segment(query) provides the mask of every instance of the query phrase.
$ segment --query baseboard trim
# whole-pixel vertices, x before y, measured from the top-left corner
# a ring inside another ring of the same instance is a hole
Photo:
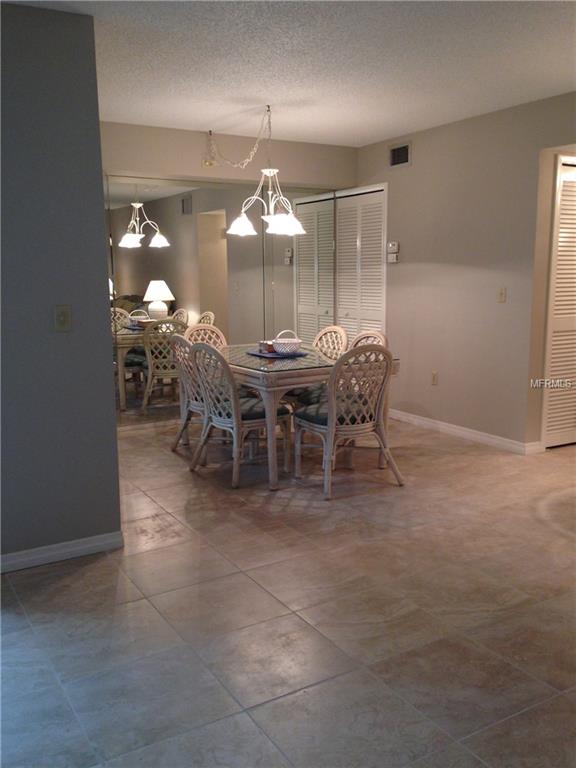
[[[541,442],[524,443],[488,433],[479,431],[453,424],[436,420],[423,416],[395,409],[390,409],[389,414],[390,418],[409,423],[423,428],[432,429],[454,436],[475,442],[492,446],[507,451],[522,455],[527,455],[544,452],[545,448]]]
[[[74,558],[82,556],[119,548],[123,547],[123,536],[121,531],[113,532],[31,549],[6,554],[1,557],[1,573],[9,572]]]

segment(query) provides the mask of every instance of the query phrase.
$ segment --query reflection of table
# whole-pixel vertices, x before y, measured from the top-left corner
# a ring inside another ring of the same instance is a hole
[[[328,380],[333,363],[314,348],[305,345],[303,349],[308,353],[306,357],[291,358],[272,360],[255,357],[248,354],[248,350],[253,350],[257,344],[228,346],[220,350],[230,365],[237,381],[257,390],[263,399],[266,417],[269,476],[269,488],[275,491],[278,487],[278,474],[276,444],[276,432],[277,410],[281,397],[290,390],[299,387],[304,387],[323,382]],[[398,361],[394,360],[393,374],[398,371]]]
[[[118,381],[120,410],[126,410],[126,393],[125,370],[125,360],[129,350],[134,347],[142,347],[144,343],[144,330],[133,331],[126,329],[118,332],[115,336],[114,340],[117,350]]]

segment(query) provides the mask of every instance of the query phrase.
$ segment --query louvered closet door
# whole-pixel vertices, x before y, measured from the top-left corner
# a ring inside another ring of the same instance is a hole
[[[384,192],[374,192],[368,194],[346,197],[337,200],[336,215],[336,311],[337,323],[346,329],[351,338],[363,330],[385,330],[385,268],[384,251],[385,229],[385,201]]]
[[[545,388],[544,393],[544,443],[546,447],[576,442],[576,180],[568,180],[568,174],[574,179],[576,168],[564,168],[561,173],[560,197],[556,217],[551,266],[545,378],[555,381],[571,381],[571,386]]]
[[[334,323],[334,206],[332,200],[314,203],[296,205],[296,214],[302,223],[306,233],[295,238],[295,252],[296,332],[303,341],[311,342],[321,328]]]

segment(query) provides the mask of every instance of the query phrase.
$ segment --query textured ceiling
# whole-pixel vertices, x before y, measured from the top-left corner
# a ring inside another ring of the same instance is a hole
[[[576,84],[574,43],[576,4],[558,2],[142,2],[47,2],[41,6],[94,15],[101,116],[102,120],[247,135],[255,135],[263,105],[272,103],[274,138],[359,146],[417,130],[574,90]]]

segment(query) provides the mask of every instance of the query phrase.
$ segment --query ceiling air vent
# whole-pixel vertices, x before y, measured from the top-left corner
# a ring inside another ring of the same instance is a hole
[[[182,215],[189,215],[193,213],[193,200],[191,195],[181,198],[181,211]]]
[[[392,147],[390,150],[390,166],[395,166],[404,164],[408,164],[410,161],[410,145],[408,144]]]

